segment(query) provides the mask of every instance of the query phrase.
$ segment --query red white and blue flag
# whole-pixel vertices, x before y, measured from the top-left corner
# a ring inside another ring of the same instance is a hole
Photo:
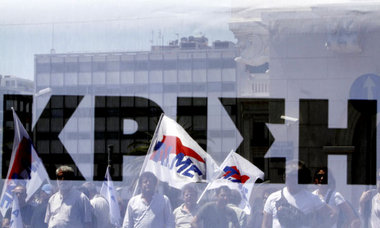
[[[218,166],[208,153],[206,153],[177,122],[164,115],[162,115],[153,137],[152,142],[143,165],[142,172],[150,171],[155,174],[160,181],[166,182],[171,186],[175,188],[180,189],[186,184],[190,182],[206,182],[214,179],[217,175],[219,173]]]
[[[231,151],[224,161],[220,167],[220,172],[216,179],[210,183],[208,185],[199,199],[198,202],[206,191],[217,188],[223,185],[227,186],[231,189],[239,191],[242,198],[242,202],[238,206],[246,212],[244,213],[250,214],[250,206],[249,201],[252,191],[254,184],[258,178],[263,179],[265,174],[258,168],[249,161],[240,155],[233,151]]]
[[[7,176],[3,188],[0,200],[0,211],[4,217],[9,207],[11,206],[13,198],[12,190],[18,185],[22,185],[26,186],[26,191],[27,195],[26,200],[28,201],[31,196],[38,190],[46,179],[49,183],[49,178],[44,166],[37,153],[28,134],[22,124],[13,108],[14,130],[14,138],[12,154]]]

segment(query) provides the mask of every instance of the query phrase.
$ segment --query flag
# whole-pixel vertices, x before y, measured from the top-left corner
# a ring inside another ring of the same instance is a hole
[[[258,168],[250,162],[240,155],[233,151],[232,150],[223,162],[220,167],[220,172],[216,179],[207,185],[204,191],[200,197],[198,201],[199,202],[201,198],[207,190],[214,189],[224,185],[228,186],[231,189],[239,191],[242,198],[241,204],[237,205],[246,212],[244,213],[250,214],[250,206],[249,201],[254,184],[258,178],[263,179],[265,174]]]
[[[167,182],[172,187],[180,189],[186,184],[190,182],[205,182],[214,178],[215,178],[219,171],[219,167],[211,157],[210,155],[205,152],[177,122],[162,114],[145,159],[141,173],[144,172],[149,171],[155,174],[160,181]]]
[[[7,176],[3,188],[0,200],[0,211],[4,217],[13,199],[12,190],[18,185],[22,185],[26,186],[26,192],[27,194],[26,201],[34,194],[46,179],[49,183],[49,178],[44,166],[37,153],[28,134],[22,124],[14,110],[12,108],[14,123],[14,138],[12,154]]]
[[[21,213],[19,205],[19,202],[17,196],[14,196],[13,198],[12,209],[11,218],[9,226],[11,228],[23,228],[22,216]]]
[[[116,193],[111,177],[109,173],[109,167],[107,167],[107,169],[104,181],[101,188],[100,193],[108,202],[109,206],[109,216],[111,224],[115,226],[120,227],[121,225],[121,218],[119,205],[116,197]]]

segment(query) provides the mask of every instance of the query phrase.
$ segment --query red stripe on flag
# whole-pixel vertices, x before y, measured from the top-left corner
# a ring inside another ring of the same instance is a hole
[[[31,144],[29,140],[24,137],[19,144],[16,153],[13,163],[14,164],[9,164],[12,166],[9,175],[6,179],[30,179],[31,165]]]
[[[174,153],[178,155],[178,154],[183,153],[185,156],[192,157],[201,162],[205,163],[204,159],[196,152],[190,148],[183,145],[181,141],[178,137],[172,136],[166,136],[164,135],[162,140],[163,141],[159,142],[161,147],[165,145],[166,150],[170,146],[172,147],[172,151],[171,149],[170,153]],[[155,155],[160,149],[161,148],[155,148],[155,150],[152,154],[150,158],[152,159]],[[166,151],[165,150],[166,157],[167,156]],[[162,156],[163,154],[159,155]],[[161,156],[160,159],[162,159]]]

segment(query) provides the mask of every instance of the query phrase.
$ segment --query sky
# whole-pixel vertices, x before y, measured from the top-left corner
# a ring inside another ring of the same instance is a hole
[[[53,47],[57,53],[131,51],[149,50],[151,45],[166,44],[170,41],[186,36],[206,35],[210,42],[217,40],[227,40],[236,41],[233,34],[228,27],[231,11],[230,1],[212,0],[204,1],[200,0],[186,1],[163,0],[157,1],[148,0],[136,1],[129,0],[125,1],[77,0],[54,1],[40,0],[29,1],[24,0],[0,1],[0,66],[0,75],[11,75],[34,80],[34,54],[48,54]]]
[[[249,17],[252,15],[252,9],[264,9],[302,7],[323,4],[369,2],[365,0],[290,0],[284,1],[270,0],[136,0],[26,0],[0,0],[0,75],[11,75],[34,80],[34,54],[48,54],[53,47],[57,53],[132,51],[149,50],[151,45],[159,45],[186,36],[195,36],[204,35],[208,38],[210,43],[216,40],[228,40],[236,42],[234,35],[229,29],[228,24],[231,20],[231,8]]]

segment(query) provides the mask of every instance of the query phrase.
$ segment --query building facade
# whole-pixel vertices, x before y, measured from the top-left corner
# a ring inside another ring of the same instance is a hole
[[[18,111],[19,118],[22,120],[27,131],[31,132],[32,127],[32,123],[33,99],[32,97],[34,93],[35,85],[33,81],[14,76],[8,75],[0,75],[0,103],[1,107],[3,107],[0,111],[0,123],[2,127],[0,133],[0,139],[3,144],[3,148],[2,167],[8,167],[9,165],[13,143],[14,136],[13,125],[13,117],[11,107]],[[2,176],[5,177],[7,173],[8,168],[2,168]]]
[[[37,97],[35,102],[36,110],[34,135],[37,148],[50,173],[60,164],[78,164],[78,176],[102,180],[107,164],[107,152],[110,145],[113,149],[112,159],[115,179],[121,180],[123,173],[123,160],[125,155],[144,155],[162,112],[175,119],[210,153],[221,162],[229,151],[239,145],[239,134],[220,102],[222,97],[236,99],[238,91],[236,84],[238,63],[234,59],[240,54],[233,42],[217,41],[209,45],[206,37],[188,37],[171,43],[167,46],[153,46],[151,51],[140,52],[50,54],[35,56],[35,75],[36,91],[47,91],[51,93]],[[94,160],[89,159],[93,156]]]

